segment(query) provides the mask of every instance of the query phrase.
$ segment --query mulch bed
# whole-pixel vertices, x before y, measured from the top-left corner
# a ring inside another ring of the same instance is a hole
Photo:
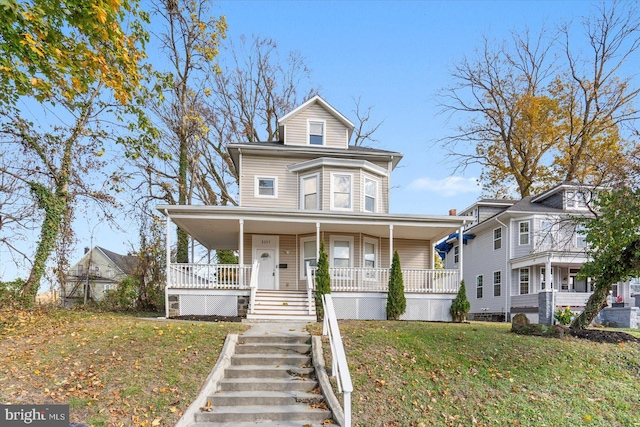
[[[171,317],[171,319],[186,320],[195,321],[218,322],[241,322],[244,318],[237,316],[228,316],[206,315],[185,315],[181,316],[177,316]]]
[[[628,333],[620,331],[609,331],[593,329],[585,329],[583,330],[569,330],[569,335],[579,338],[601,343],[611,343],[615,344],[620,343],[631,342],[640,343],[640,339]]]

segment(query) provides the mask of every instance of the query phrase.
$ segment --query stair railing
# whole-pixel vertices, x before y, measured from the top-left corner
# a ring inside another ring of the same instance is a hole
[[[315,281],[315,269],[313,269],[308,264],[306,268],[307,270],[307,274],[306,287],[308,302],[308,314],[311,315],[313,307],[312,300],[312,293],[314,289]]]
[[[347,361],[331,295],[329,294],[323,294],[322,299],[324,310],[323,335],[328,336],[332,355],[332,376],[335,376],[339,393],[343,393],[345,427],[351,427],[351,395],[353,387]]]
[[[250,287],[250,300],[249,305],[251,314],[255,314],[255,301],[257,290],[258,284],[259,264],[257,260],[254,261],[251,272]]]

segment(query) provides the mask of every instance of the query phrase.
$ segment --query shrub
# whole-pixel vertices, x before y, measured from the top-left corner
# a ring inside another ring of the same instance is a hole
[[[316,285],[315,296],[317,320],[320,322],[324,320],[324,308],[322,302],[322,295],[330,293],[330,280],[328,259],[325,247],[324,241],[321,241],[319,258],[317,264],[316,279],[315,277]]]
[[[466,293],[466,289],[464,281],[462,279],[458,293],[452,304],[450,308],[450,313],[452,317],[454,322],[462,322],[466,320],[470,309],[470,304],[467,298]]]
[[[569,325],[574,318],[575,317],[573,312],[571,311],[569,306],[568,306],[563,309],[558,309],[554,314],[554,316],[557,322],[562,325]]]
[[[127,311],[134,310],[138,296],[139,282],[137,278],[129,276],[124,279],[117,285],[116,289],[105,291],[103,299],[100,301],[99,306],[103,309],[109,311]]]
[[[0,307],[8,307],[15,306],[20,304],[20,294],[25,282],[22,278],[18,278],[12,281],[4,282],[0,281]]]
[[[404,286],[403,279],[398,252],[396,250],[393,256],[390,274],[386,311],[388,320],[398,320],[402,314],[404,314],[406,310],[406,299],[404,293]]]

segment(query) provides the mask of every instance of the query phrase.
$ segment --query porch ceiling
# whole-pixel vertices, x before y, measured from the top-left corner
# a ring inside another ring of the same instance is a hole
[[[240,219],[244,220],[244,234],[285,234],[289,235],[316,234],[316,222],[320,222],[320,232],[361,233],[384,238],[389,238],[389,226],[393,225],[393,239],[407,239],[428,240],[434,242],[458,229],[467,217],[368,214],[364,215],[350,213],[342,214],[319,212],[282,211],[233,207],[171,206],[159,206],[158,210],[169,215],[173,222],[209,249],[238,249],[238,235],[240,231]]]

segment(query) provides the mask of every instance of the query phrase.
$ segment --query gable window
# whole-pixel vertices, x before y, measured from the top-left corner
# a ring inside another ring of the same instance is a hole
[[[82,276],[84,272],[84,266],[81,264],[80,263],[77,267],[77,274],[78,276]]]
[[[541,289],[546,289],[546,268],[541,266],[540,270],[541,280],[540,278],[541,285]],[[554,274],[553,267],[552,267],[550,271],[551,277],[551,288],[553,288],[553,272]],[[563,290],[565,285],[566,284],[563,284]]]
[[[301,200],[301,208],[307,210],[315,210],[319,208],[318,203],[318,183],[319,181],[318,174],[304,177],[301,178],[301,187],[302,191]]]
[[[456,265],[459,261],[459,246],[455,246],[454,249],[454,263],[456,263]]]
[[[529,245],[530,241],[529,221],[524,221],[519,223],[519,244],[522,245]]]
[[[364,206],[365,211],[374,213],[376,212],[377,190],[377,181],[365,177],[364,182],[365,189],[364,194],[365,199]]]
[[[277,197],[277,179],[274,177],[256,177],[256,188],[255,197],[270,197],[274,198]]]
[[[476,284],[477,296],[476,294],[477,299],[479,299],[483,298],[483,275],[478,275],[476,278]]]
[[[301,248],[300,252],[301,254],[301,270],[300,279],[306,279],[307,275],[307,266],[314,267],[317,265],[317,249],[316,242],[315,238],[308,238],[306,239],[302,239],[300,244]]]
[[[324,121],[316,120],[308,120],[309,144],[312,145],[324,145],[325,123]]]
[[[521,295],[528,294],[529,294],[529,272],[530,274],[529,268],[521,268],[519,271],[519,277],[520,293]]]
[[[348,174],[340,174],[336,173],[331,175],[332,178],[331,183],[332,186],[331,191],[331,209],[342,210],[352,210],[352,175]]]
[[[501,296],[501,271],[495,271],[493,274],[494,297],[498,297]]]
[[[493,232],[493,246],[494,250],[496,250],[501,249],[502,243],[502,229],[500,228],[496,228]]]

